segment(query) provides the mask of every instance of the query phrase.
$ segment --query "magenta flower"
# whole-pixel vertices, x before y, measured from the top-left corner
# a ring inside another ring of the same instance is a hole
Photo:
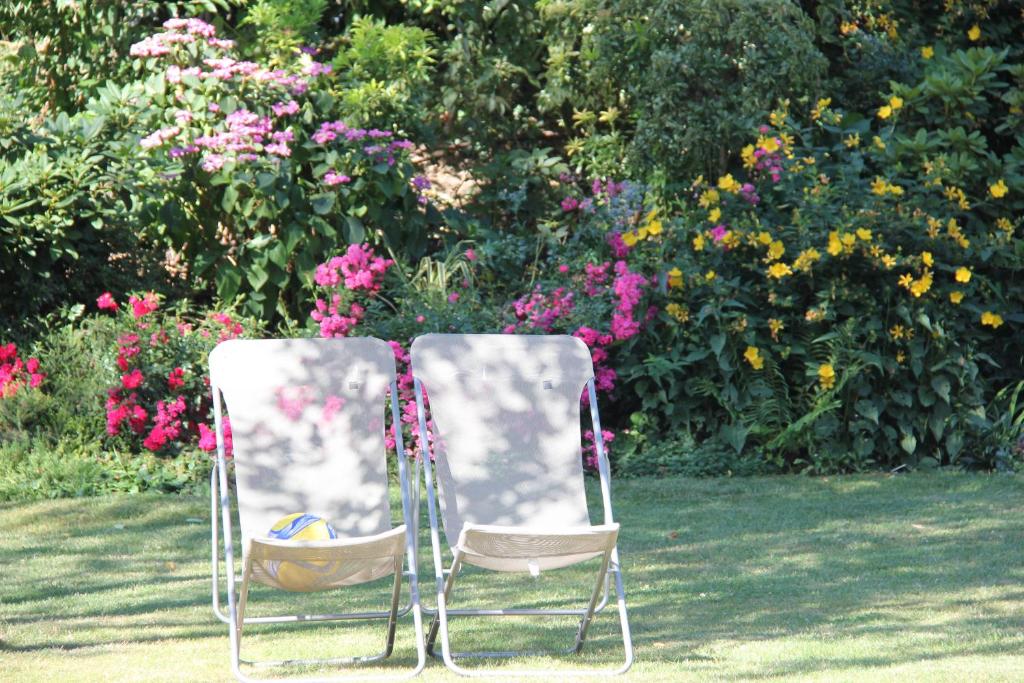
[[[105,292],[96,299],[97,307],[101,310],[118,310],[118,304],[110,292]]]

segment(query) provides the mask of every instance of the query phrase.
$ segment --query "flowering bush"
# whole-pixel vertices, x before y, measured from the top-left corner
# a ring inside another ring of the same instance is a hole
[[[313,285],[315,263],[342,244],[369,241],[415,257],[425,249],[424,181],[415,175],[408,156],[412,143],[387,130],[348,126],[337,100],[327,93],[333,69],[305,54],[279,69],[235,58],[233,41],[218,38],[213,26],[197,19],[172,19],[157,33],[132,46],[132,52],[150,73],[146,88],[156,113],[139,143],[152,174],[151,190],[161,198],[160,228],[200,283],[212,281],[223,301],[243,294],[247,309],[267,320],[296,315],[302,302],[301,285]]]
[[[218,342],[243,336],[247,330],[242,321],[226,313],[212,312],[196,320],[183,311],[163,311],[158,297],[151,293],[129,296],[128,305],[122,308],[109,293],[101,294],[96,303],[98,308],[116,315],[120,333],[112,350],[117,382],[108,388],[105,403],[107,436],[136,450],[141,449],[160,454],[176,454],[186,447],[198,446],[201,450],[212,451],[215,447],[215,436],[210,424],[210,391],[206,357]],[[226,420],[227,445],[230,451],[230,423]]]
[[[13,342],[0,346],[0,400],[14,396],[21,390],[28,390],[37,388],[45,378],[45,374],[40,372],[40,360],[34,356],[23,360],[19,355],[17,347]]]

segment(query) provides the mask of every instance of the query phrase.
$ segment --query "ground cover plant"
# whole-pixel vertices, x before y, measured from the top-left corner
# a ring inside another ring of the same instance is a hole
[[[936,473],[889,476],[878,474],[833,478],[798,477],[635,480],[615,483],[615,514],[624,526],[620,544],[638,662],[625,680],[680,681],[724,680],[865,681],[885,680],[1018,681],[1024,668],[1021,652],[1021,484],[1011,476]],[[230,678],[226,630],[209,610],[209,498],[144,494],[2,506],[0,551],[9,562],[0,617],[0,669],[9,680],[41,681],[64,675],[81,681],[138,680],[224,681]],[[383,638],[379,625],[338,624],[247,628],[245,646],[252,656],[317,656],[377,648]],[[484,595],[511,604],[571,604],[583,599],[578,589],[588,583],[581,568],[522,578],[467,572],[455,600],[484,607]],[[453,622],[453,642],[502,642],[530,648],[560,646],[571,638],[575,622],[514,619]],[[269,610],[302,604],[314,610],[335,610],[338,599],[377,609],[386,590],[373,586],[323,594],[254,593],[251,609]],[[540,662],[560,667],[611,663],[621,656],[614,616],[606,612],[598,617],[579,662]],[[415,661],[409,621],[400,623],[393,664],[410,665]],[[456,680],[436,661],[423,673],[423,680]],[[591,510],[600,508],[597,486],[591,486]],[[422,556],[421,577],[429,574],[428,557]]]

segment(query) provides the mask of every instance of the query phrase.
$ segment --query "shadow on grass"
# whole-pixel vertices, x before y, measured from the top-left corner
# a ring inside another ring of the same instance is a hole
[[[1014,480],[961,476],[937,476],[905,479],[873,476],[846,479],[652,480],[616,482],[614,494],[631,625],[639,664],[677,663],[716,678],[787,677],[824,671],[893,666],[915,661],[1008,654],[1024,645],[1021,626],[1024,574],[1018,555],[1024,535],[1024,488]],[[0,592],[2,605],[0,652],[34,652],[53,649],[76,650],[124,642],[143,643],[171,639],[224,638],[227,628],[210,614],[208,505],[202,499],[124,498],[0,508],[5,528],[42,530],[3,539],[3,555],[14,569]],[[470,570],[461,578],[452,606],[577,606],[584,599],[593,575],[589,566],[544,574],[539,581]],[[575,627],[574,619],[452,619],[454,647],[545,649],[570,644]],[[717,663],[740,645],[799,639],[840,640],[864,637],[893,644],[886,652],[827,655],[797,652],[763,665],[741,663],[724,672]],[[315,596],[299,596],[257,587],[253,596],[255,613],[379,609],[387,591],[373,584]],[[617,616],[613,604],[597,618],[580,662],[604,666],[621,658]],[[429,543],[422,543],[420,559],[421,590],[430,602]],[[256,636],[273,633],[273,626],[246,630]],[[315,633],[344,634],[353,624]]]

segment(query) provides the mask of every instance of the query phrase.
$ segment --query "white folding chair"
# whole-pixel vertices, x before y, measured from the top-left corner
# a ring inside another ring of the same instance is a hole
[[[387,343],[373,338],[233,340],[218,344],[209,359],[217,440],[217,460],[211,483],[213,610],[229,627],[232,671],[240,681],[254,680],[241,671],[241,663],[257,665],[354,664],[381,660],[392,654],[397,617],[412,610],[418,656],[415,668],[390,675],[366,675],[356,670],[329,680],[406,678],[418,674],[426,663],[416,567],[414,510],[400,432],[395,439],[404,524],[392,527],[385,445],[385,394],[390,386],[393,425],[400,426],[394,357]],[[384,650],[378,654],[358,657],[249,663],[241,659],[242,630],[246,624],[379,618],[387,621]],[[371,612],[245,617],[250,587],[255,582],[286,590],[327,590],[376,580],[394,574],[389,610]],[[329,521],[339,538],[319,541],[279,540],[267,537],[270,529],[282,517],[302,511]],[[228,475],[221,404],[222,397],[229,413],[233,442],[233,458],[243,556],[240,592],[236,592]],[[220,609],[217,503],[219,497],[227,575],[227,615]],[[305,585],[283,582],[278,570],[284,563],[305,568]],[[409,582],[409,604],[399,610],[403,575]]]
[[[429,456],[423,458],[436,580],[437,606],[427,640],[427,650],[432,656],[435,639],[440,635],[443,662],[453,671],[468,676],[603,675],[626,672],[632,664],[633,654],[616,540],[619,528],[612,515],[609,467],[602,441],[591,356],[583,341],[567,336],[466,335],[428,334],[415,339],[410,349],[422,452],[429,455],[424,393],[425,388],[434,429],[433,468]],[[582,649],[592,619],[608,600],[608,575],[614,577],[625,660],[618,668],[603,670],[485,670],[462,667],[457,660],[475,657],[512,657],[526,652],[452,652],[447,625],[451,616],[570,615],[581,617],[573,646],[560,652],[575,653]],[[584,609],[449,609],[448,602],[461,566],[468,564],[496,571],[533,573],[567,566],[600,557],[600,563],[588,603]],[[585,495],[580,432],[580,402],[584,387],[588,393],[596,442],[604,512],[603,525],[591,526]],[[449,570],[443,568],[433,482],[434,466],[445,534],[453,556]]]

